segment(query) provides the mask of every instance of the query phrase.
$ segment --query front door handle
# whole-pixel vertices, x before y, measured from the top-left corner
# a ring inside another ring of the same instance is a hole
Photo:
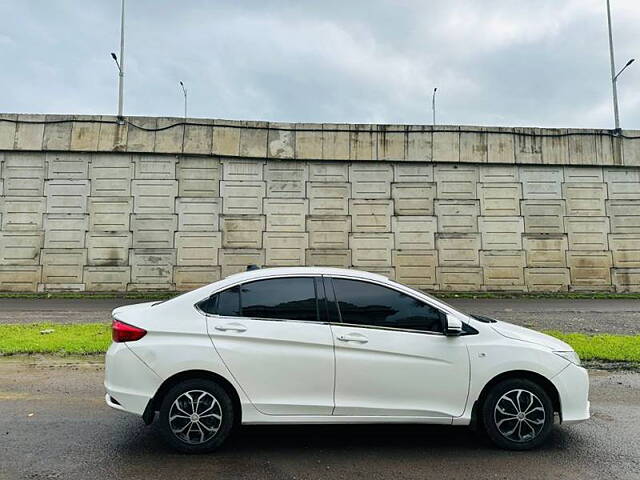
[[[245,326],[239,323],[226,323],[228,324],[216,325],[215,325],[214,329],[221,331],[232,331],[240,333],[244,332],[248,329]]]
[[[343,342],[351,342],[363,344],[368,343],[368,339],[363,335],[354,333],[350,334],[340,335],[336,339]]]

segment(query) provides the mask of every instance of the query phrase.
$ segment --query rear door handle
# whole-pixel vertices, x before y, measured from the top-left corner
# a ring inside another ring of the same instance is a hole
[[[232,331],[240,333],[244,332],[248,329],[245,326],[239,323],[226,323],[228,324],[216,325],[215,325],[214,329],[221,331]]]
[[[363,335],[354,333],[350,334],[340,335],[336,339],[343,342],[351,342],[363,344],[368,343],[368,339]]]

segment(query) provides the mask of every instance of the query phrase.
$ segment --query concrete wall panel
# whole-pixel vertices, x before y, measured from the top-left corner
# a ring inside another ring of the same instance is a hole
[[[352,233],[349,238],[349,247],[352,251],[352,261],[354,266],[359,267],[386,267],[391,266],[391,252],[394,247],[394,242],[393,235],[388,233]]]
[[[438,231],[444,233],[471,233],[478,232],[478,218],[480,211],[478,200],[435,200],[435,214],[438,218]]]
[[[222,210],[224,214],[239,215],[256,215],[262,213],[263,198],[265,197],[265,182],[261,181],[253,182],[231,181],[221,181],[221,195],[223,199],[223,208]]]
[[[640,233],[640,200],[611,200],[607,202],[607,210],[610,220],[612,233]]]
[[[373,200],[353,199],[349,201],[349,212],[352,218],[352,232],[391,232],[391,217],[393,214],[393,200]]]
[[[523,216],[525,232],[529,233],[554,234],[565,232],[564,220],[565,212],[565,200],[543,200],[523,200],[521,203],[521,212]]]
[[[88,232],[86,235],[86,243],[88,255],[88,265],[92,266],[109,267],[125,267],[129,265],[129,251],[132,246],[132,234],[128,231],[111,231],[107,232],[101,231],[96,232]]]
[[[74,248],[85,248],[85,233],[88,229],[88,215],[82,214],[46,214],[44,222],[44,249],[51,249]]]
[[[509,217],[506,216],[502,217],[478,217],[479,229],[482,235],[482,250],[520,250],[522,247],[522,235],[524,231],[524,223],[522,217]]]
[[[436,234],[436,245],[438,252],[439,266],[446,266],[465,267],[479,266],[479,253],[481,246],[481,241],[480,234]]]
[[[437,231],[437,217],[431,216],[394,216],[392,219],[392,228],[395,235],[395,248],[399,250],[431,250],[435,249],[435,235]]]
[[[523,195],[525,199],[537,200],[548,199],[561,199],[562,195],[563,169],[560,167],[521,167],[520,172],[520,179],[523,185]]]
[[[42,197],[29,197],[8,196],[6,197],[0,197],[0,206],[2,230],[9,231],[40,231],[43,227],[43,215],[46,209],[46,199]]]
[[[388,164],[365,162],[357,162],[349,166],[349,176],[352,187],[352,198],[357,199],[387,199],[391,198],[391,183],[393,179],[393,171],[392,166]]]
[[[191,197],[176,198],[176,210],[178,214],[178,229],[181,231],[219,231],[220,198]]]
[[[132,192],[134,200],[134,213],[139,214],[171,214],[175,213],[175,198],[178,193],[178,184],[176,180],[132,180]]]
[[[522,197],[521,187],[521,183],[478,183],[478,196],[480,200],[481,214],[484,216],[520,216],[520,201]]]
[[[305,232],[305,219],[308,212],[308,199],[281,198],[264,198],[264,212],[266,216],[266,231],[293,232]]]
[[[218,264],[218,253],[221,246],[221,232],[194,231],[188,232],[175,232],[176,265],[181,266],[204,266],[213,267]]]
[[[267,197],[274,198],[305,198],[305,188],[308,175],[308,170],[305,162],[288,162],[283,161],[279,162],[269,162],[265,165],[265,169],[264,173],[266,181]]]
[[[133,249],[170,249],[174,247],[174,233],[177,228],[177,215],[157,215],[153,214],[147,215],[136,215],[131,216],[131,227],[133,234]]]
[[[437,199],[463,199],[465,200],[477,198],[476,189],[479,174],[478,167],[471,165],[459,165],[439,164],[435,166],[434,174],[437,187]]]
[[[605,202],[607,195],[606,184],[602,183],[586,182],[569,182],[563,184],[563,196],[566,200],[566,210],[568,216],[605,216]]]
[[[264,232],[263,242],[265,249],[265,257],[266,265],[271,266],[304,266],[306,251],[308,244],[307,233],[279,232]]]
[[[207,158],[199,158],[181,157],[178,164],[176,173],[179,186],[179,193],[180,197],[219,197],[220,163],[217,159]]]
[[[392,196],[394,204],[394,211],[396,215],[433,215],[434,207],[434,200],[436,193],[436,188],[435,183],[429,183],[423,182],[419,183],[405,182],[392,184]]]
[[[437,283],[436,274],[436,270],[438,263],[436,250],[430,249],[426,250],[393,250],[392,255],[393,265],[395,265],[396,273],[395,279],[399,282],[419,289],[432,290],[436,288]]]
[[[609,232],[609,218],[605,217],[565,217],[565,226],[568,234],[569,246],[570,250],[591,250],[604,251],[608,249],[608,243],[607,236]]]
[[[322,250],[331,249],[345,249],[349,248],[349,244],[348,240],[351,229],[351,217],[347,216],[308,216],[306,224],[306,228],[309,233],[309,247],[312,249],[318,249]]]
[[[243,215],[229,216],[225,215],[221,217],[220,222],[222,233],[222,246],[225,248],[240,249],[238,248],[262,249],[262,233],[265,229],[265,217],[261,215]]]
[[[547,235],[541,234],[525,234],[523,237],[523,248],[526,253],[526,266],[534,268],[562,268],[566,267],[566,252],[568,249],[568,243],[567,236],[562,234]]]

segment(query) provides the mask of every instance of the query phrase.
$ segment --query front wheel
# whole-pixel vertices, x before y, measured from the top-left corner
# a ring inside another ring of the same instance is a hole
[[[192,379],[177,384],[168,391],[162,402],[159,416],[161,433],[166,441],[177,450],[186,453],[201,453],[210,452],[218,448],[230,434],[234,423],[234,413],[233,404],[227,392],[216,382],[209,380]]]
[[[553,404],[547,392],[537,384],[529,380],[523,379],[510,379],[501,382],[493,387],[489,392],[482,407],[482,419],[486,433],[493,443],[502,448],[513,450],[527,450],[537,447],[547,439],[552,429],[554,418]]]

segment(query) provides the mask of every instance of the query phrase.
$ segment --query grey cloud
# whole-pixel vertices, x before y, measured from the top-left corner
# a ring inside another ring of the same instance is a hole
[[[611,128],[612,115],[604,0],[554,0],[358,1],[283,1],[127,0],[126,113],[132,115],[181,115],[182,99],[178,81],[184,80],[189,90],[190,114],[197,117],[255,119],[279,121],[333,122],[431,123],[431,89],[438,87],[438,122],[453,124],[565,126]],[[0,111],[105,114],[115,113],[117,85],[116,70],[108,53],[119,49],[119,0],[0,0],[0,66]],[[620,67],[629,57],[640,57],[640,4],[635,0],[613,1],[617,62]],[[620,81],[621,117],[626,128],[640,128],[640,63],[627,70]]]

